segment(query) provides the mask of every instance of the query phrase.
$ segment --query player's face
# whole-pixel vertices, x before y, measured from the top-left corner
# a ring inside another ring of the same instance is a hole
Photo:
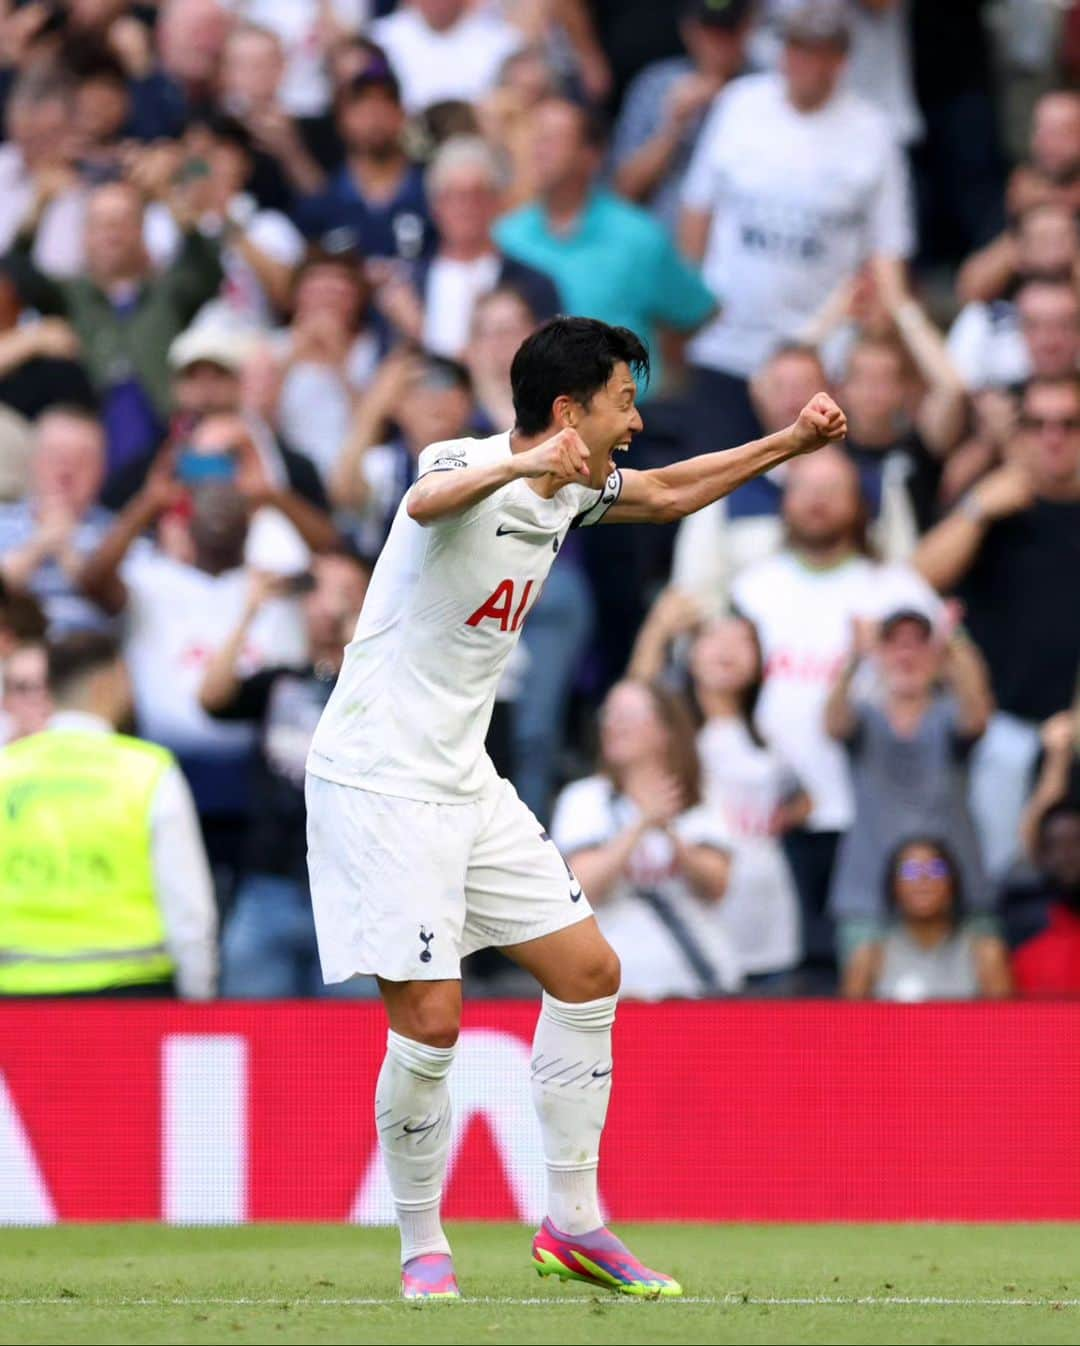
[[[643,421],[636,405],[637,385],[626,362],[618,362],[607,384],[592,397],[587,405],[575,403],[572,423],[590,451],[590,485],[599,490],[616,466],[615,455],[628,449],[633,437],[643,429]]]

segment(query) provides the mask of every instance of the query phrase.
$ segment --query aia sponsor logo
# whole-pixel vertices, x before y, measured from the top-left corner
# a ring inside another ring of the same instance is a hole
[[[497,622],[501,632],[515,632],[519,630],[532,598],[535,582],[531,579],[516,587],[513,579],[503,579],[491,595],[467,618],[466,625],[477,628],[482,622],[489,621]]]

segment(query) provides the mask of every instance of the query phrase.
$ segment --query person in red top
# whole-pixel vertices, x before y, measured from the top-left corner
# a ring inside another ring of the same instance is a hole
[[[1080,801],[1069,799],[1054,805],[1043,815],[1038,836],[1038,860],[1046,880],[1045,894],[1049,899],[1045,928],[1018,948],[1013,957],[1013,971],[1017,994],[1024,996],[1072,996],[1080,994]]]

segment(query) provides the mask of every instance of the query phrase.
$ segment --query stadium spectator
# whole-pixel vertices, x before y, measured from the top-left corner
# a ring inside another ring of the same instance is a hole
[[[882,903],[892,920],[876,941],[862,944],[845,969],[842,992],[848,998],[912,1002],[1009,997],[1013,991],[1006,950],[1000,939],[965,924],[966,906],[963,877],[948,845],[932,836],[914,836],[898,844],[885,866]]]
[[[219,0],[161,0],[156,32],[160,61],[159,75],[173,89],[178,115],[182,118],[189,110],[203,107],[213,100],[215,81],[225,43],[231,24],[231,18]]]
[[[49,657],[49,681],[56,709],[45,732],[31,735],[0,751],[0,798],[8,821],[2,839],[0,922],[0,995],[178,995],[199,1000],[213,996],[216,977],[216,921],[210,876],[191,796],[170,752],[115,732],[131,712],[131,686],[116,643],[104,634],[83,632],[53,647]],[[33,791],[34,808],[18,806]]]
[[[656,60],[637,75],[627,91],[614,132],[612,150],[615,188],[624,196],[645,206],[672,231],[677,225],[682,182],[710,105],[723,88],[743,70],[753,0],[681,0],[679,29],[686,55]]]
[[[402,83],[402,100],[407,111],[415,114],[438,102],[452,100],[476,101],[492,89],[504,60],[524,44],[523,36],[498,13],[498,7],[471,7],[466,0],[412,0],[371,25],[371,37],[384,48]]]
[[[369,287],[354,252],[330,253],[312,248],[296,276],[290,325],[274,342],[276,353],[284,365],[275,413],[282,435],[316,465],[323,482],[327,482],[349,430],[357,395],[367,389],[378,367],[380,345],[369,311]]]
[[[240,121],[226,116],[210,116],[192,123],[178,147],[173,176],[201,178],[199,195],[200,227],[218,232],[224,276],[220,293],[203,306],[195,320],[263,328],[272,326],[277,315],[287,311],[291,300],[293,272],[305,255],[304,239],[283,211],[260,208],[250,193],[255,162],[253,138]],[[164,202],[155,200],[147,209],[146,228],[148,248],[157,267],[170,265],[183,241],[173,216]]]
[[[27,420],[36,420],[44,410],[57,403],[96,409],[96,400],[81,362],[79,342],[68,322],[58,318],[42,318],[29,322],[16,285],[0,266],[0,403]]]
[[[107,613],[125,613],[125,654],[131,671],[139,733],[176,751],[191,782],[214,862],[231,868],[237,855],[248,790],[247,772],[255,737],[249,727],[219,724],[209,718],[198,705],[198,691],[207,660],[235,627],[246,600],[250,574],[242,564],[249,518],[253,509],[268,503],[290,519],[313,551],[326,550],[337,542],[328,518],[289,491],[272,486],[241,418],[220,415],[206,418],[193,433],[186,454],[161,459],[80,573],[81,586]],[[302,659],[304,646],[302,624],[295,600],[278,598],[263,606],[244,652],[243,671]],[[138,538],[156,523],[158,547],[134,549]]]
[[[1043,755],[1038,778],[1024,811],[1021,828],[1021,837],[1026,854],[1033,861],[1037,860],[1040,827],[1044,814],[1052,807],[1073,795],[1080,797],[1080,700],[1067,710],[1059,712],[1044,723],[1040,732]]]
[[[910,0],[790,0],[761,0],[757,7],[757,20],[750,47],[751,61],[757,68],[774,69],[781,59],[784,20],[794,11],[816,8],[820,11],[841,9],[850,26],[850,49],[843,85],[875,105],[886,116],[896,140],[906,147],[920,139],[923,128],[913,81],[910,28]]]
[[[104,478],[105,454],[102,427],[95,416],[81,408],[57,406],[43,414],[36,425],[30,471],[30,489],[25,499],[0,505],[0,573],[9,592],[33,594],[45,607],[52,636],[64,635],[74,630],[104,627],[103,615],[80,592],[78,578],[84,560],[98,546],[112,525],[112,515],[98,504],[98,495]]]
[[[1013,269],[1004,293],[989,300],[971,300],[966,304],[951,326],[948,339],[949,352],[967,387],[977,390],[986,387],[1006,387],[1023,382],[1030,374],[1032,357],[1027,344],[1047,322],[1047,316],[1039,323],[1040,307],[1047,309],[1049,292],[1041,286],[1031,288],[1027,303],[1027,340],[1016,301],[1027,282],[1042,281],[1053,285],[1058,309],[1067,303],[1060,295],[1059,283],[1071,281],[1074,288],[1080,259],[1080,235],[1074,214],[1063,206],[1048,203],[1029,207],[1014,225],[1010,238],[1015,239]]]
[[[151,454],[157,444],[168,414],[168,346],[208,298],[216,292],[222,276],[217,245],[197,230],[189,189],[181,186],[171,195],[171,206],[185,242],[171,267],[154,275],[143,239],[144,209],[140,191],[128,182],[116,182],[96,188],[89,198],[85,225],[86,274],[67,280],[50,280],[32,264],[30,256],[36,224],[33,218],[18,234],[6,264],[25,302],[43,313],[66,316],[79,339],[90,379],[101,400],[107,443],[109,473]]]
[[[53,710],[48,684],[48,661],[47,648],[43,641],[17,644],[2,660],[2,700],[0,704],[0,745],[5,745],[32,734],[43,731]]]
[[[1013,954],[1012,968],[1018,993],[1023,996],[1075,996],[1080,993],[1080,801],[1069,799],[1055,804],[1044,812],[1038,825],[1037,846],[1039,919]]]
[[[721,313],[690,345],[688,353],[694,371],[693,396],[700,433],[730,444],[752,438],[755,426],[747,382],[778,342],[793,340],[840,284],[873,257],[905,258],[913,249],[904,160],[886,121],[878,110],[840,86],[850,34],[841,9],[817,6],[793,11],[785,20],[782,74],[747,77],[731,86],[715,106],[701,134],[683,187],[682,244],[688,256],[703,261],[704,271]]]
[[[765,679],[755,721],[765,741],[787,761],[814,803],[805,829],[794,829],[784,840],[799,892],[807,954],[813,961],[831,961],[832,939],[825,908],[838,842],[852,822],[854,804],[844,753],[825,731],[824,709],[828,693],[849,655],[852,622],[856,617],[877,618],[904,606],[935,615],[938,601],[919,575],[905,566],[876,564],[865,552],[865,508],[856,467],[841,449],[830,448],[790,464],[784,491],[783,514],[788,543],[779,553],[741,571],[731,588],[733,606],[756,625],[765,659]]]
[[[604,934],[618,955],[622,966],[621,996],[645,1000],[713,995],[738,988],[741,976],[733,947],[712,917],[712,908],[723,900],[728,885],[730,840],[719,814],[702,804],[700,770],[689,712],[675,696],[652,685],[627,680],[611,688],[600,714],[600,771],[567,787],[558,798],[552,828],[553,839],[585,889]]]
[[[404,337],[437,354],[460,359],[467,342],[474,308],[479,298],[498,286],[518,289],[538,320],[554,317],[561,307],[558,292],[548,275],[502,254],[492,240],[491,230],[500,208],[500,172],[496,158],[481,137],[453,136],[439,147],[427,172],[426,187],[440,241],[435,256],[418,264],[414,278],[390,274],[378,290],[378,307]]]
[[[992,900],[968,804],[968,764],[974,745],[986,730],[993,704],[983,662],[965,635],[954,629],[939,639],[924,611],[901,608],[887,615],[878,629],[860,622],[851,656],[832,689],[825,708],[826,730],[845,750],[850,766],[855,806],[852,824],[840,845],[828,904],[836,921],[840,960],[846,964],[859,946],[881,937],[885,914],[879,902],[888,859],[903,838],[937,831],[949,839],[959,866],[968,911],[986,911]],[[870,658],[879,674],[880,703],[853,690],[861,667]]]
[[[365,594],[367,568],[346,553],[328,553],[314,558],[311,575],[300,576],[307,648],[300,663],[266,667],[244,678],[237,668],[255,620],[268,598],[297,589],[295,581],[255,573],[240,621],[207,664],[199,695],[201,707],[218,720],[251,722],[258,726],[258,762],[240,884],[222,939],[222,993],[225,997],[270,999],[327,994],[374,994],[374,987],[366,978],[334,988],[324,987],[319,971],[306,864],[304,767],[312,732],[334,685]]]
[[[341,168],[328,180],[312,180],[304,165],[288,154],[281,161],[299,193],[292,215],[306,236],[320,238],[335,230],[344,230],[365,257],[413,260],[432,251],[435,241],[420,167],[411,161],[402,145],[406,119],[396,75],[385,59],[373,60],[335,93],[335,122],[346,154]]]
[[[715,909],[715,918],[730,941],[749,984],[774,988],[801,959],[799,902],[780,840],[788,831],[805,823],[813,804],[785,762],[761,740],[753,719],[763,679],[763,662],[756,630],[744,617],[725,617],[702,625],[698,605],[673,588],[659,597],[640,633],[629,671],[633,677],[652,681],[661,676],[669,648],[688,633],[696,633],[687,657],[694,701],[703,722],[696,739],[702,766],[702,789],[708,805],[722,814],[731,838],[731,873],[724,901]]]
[[[1038,744],[1038,724],[1071,703],[1080,657],[1080,608],[1059,602],[1061,576],[1074,573],[1080,554],[1080,387],[1074,374],[1067,378],[1033,380],[1024,390],[1019,433],[1008,449],[1008,462],[979,481],[954,510],[922,539],[913,563],[940,593],[958,593],[965,603],[967,628],[989,664],[997,711],[973,761],[973,801],[989,870],[999,877],[1015,858],[1022,810]]]
[[[646,213],[597,185],[605,136],[597,118],[586,109],[562,98],[550,98],[538,105],[533,114],[533,160],[538,199],[503,217],[495,228],[494,239],[507,254],[552,276],[568,312],[630,327],[646,342],[653,354],[653,379],[658,388],[663,383],[657,367],[659,328],[687,335],[702,325],[714,310],[713,298],[696,273],[679,254],[664,228]]]
[[[83,193],[70,166],[74,92],[70,78],[53,66],[39,66],[19,72],[7,100],[5,114],[6,141],[0,147],[0,250],[7,251],[38,199],[42,201],[33,252],[35,264],[51,276],[70,277],[80,272],[84,259],[81,238],[84,207]]]
[[[331,494],[336,506],[356,516],[355,537],[361,554],[373,559],[381,549],[400,503],[416,477],[419,455],[428,445],[465,436],[474,412],[469,374],[463,365],[443,357],[402,350],[385,360],[371,389],[363,400],[331,479]],[[385,430],[393,424],[398,432],[387,439]]]
[[[1030,160],[1015,168],[1008,184],[1007,203],[1010,216],[1016,222],[1037,206],[1057,206],[1074,215],[1080,206],[1080,95],[1075,91],[1054,91],[1044,95],[1036,105],[1031,127]],[[1014,270],[1017,248],[1015,238],[1007,231],[968,258],[960,271],[957,281],[957,293],[963,302],[990,302],[1000,295]]]

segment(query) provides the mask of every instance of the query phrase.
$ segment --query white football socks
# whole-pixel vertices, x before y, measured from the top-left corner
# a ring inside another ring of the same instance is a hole
[[[449,1253],[450,1249],[441,1225],[440,1206],[450,1140],[451,1112],[447,1079],[456,1049],[427,1046],[389,1030],[386,1055],[376,1084],[375,1101],[376,1125],[400,1227],[402,1263],[424,1253]]]
[[[545,993],[532,1047],[531,1078],[533,1100],[540,1122],[548,1179],[548,1216],[557,1229],[568,1234],[585,1234],[603,1225],[596,1184],[600,1141],[610,1097],[612,1062],[611,1032],[618,997],[611,996],[579,1004],[563,1002]]]

